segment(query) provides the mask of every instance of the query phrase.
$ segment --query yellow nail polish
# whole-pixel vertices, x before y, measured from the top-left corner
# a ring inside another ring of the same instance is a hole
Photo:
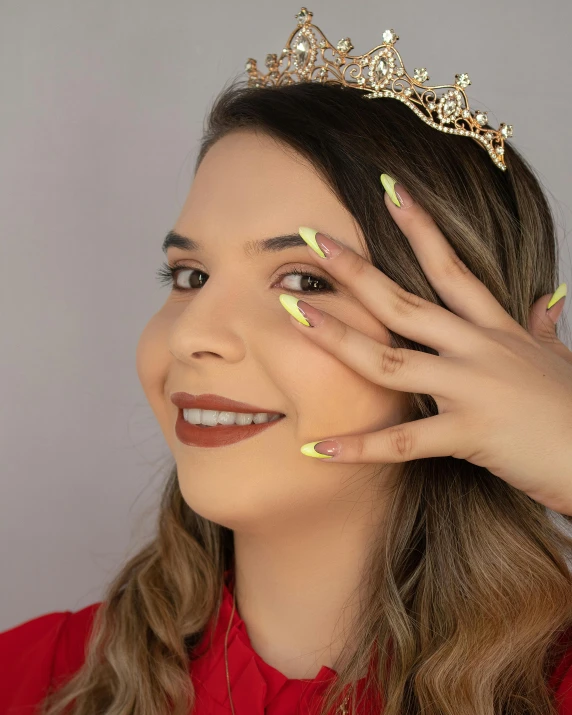
[[[317,243],[315,236],[318,231],[307,227],[301,226],[298,230],[300,235],[304,240],[321,258],[325,258],[325,255]]]
[[[398,182],[388,174],[381,174],[380,179],[383,186],[385,190],[389,195],[391,200],[397,207],[401,207],[401,206],[394,189],[394,185]]]
[[[333,457],[330,455],[324,455],[319,453],[314,450],[314,446],[324,440],[320,440],[304,444],[301,448],[301,453],[307,456],[311,457],[325,459],[323,458],[329,459]]]
[[[551,308],[556,302],[567,295],[567,284],[562,282],[558,287],[551,298],[547,306],[547,310]]]
[[[285,309],[297,320],[301,323],[306,326],[310,326],[310,324],[303,315],[297,307],[298,299],[288,294],[280,294],[279,297],[280,302]]]

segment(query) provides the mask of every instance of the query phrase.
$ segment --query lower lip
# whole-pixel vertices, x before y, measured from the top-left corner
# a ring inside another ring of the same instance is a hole
[[[209,427],[191,424],[184,419],[182,409],[179,408],[175,429],[178,439],[186,445],[204,447],[216,447],[229,445],[251,437],[281,422],[284,416],[271,422],[239,426],[229,426],[221,425]]]

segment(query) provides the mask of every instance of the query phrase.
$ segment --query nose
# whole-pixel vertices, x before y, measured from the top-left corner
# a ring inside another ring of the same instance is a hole
[[[197,362],[212,359],[222,359],[230,363],[236,363],[243,359],[246,353],[244,337],[245,331],[252,328],[252,321],[248,319],[251,307],[250,302],[246,299],[238,301],[224,288],[224,284],[219,283],[222,287],[208,289],[207,284],[200,291],[185,307],[171,326],[169,338],[169,350],[175,358],[184,362]]]

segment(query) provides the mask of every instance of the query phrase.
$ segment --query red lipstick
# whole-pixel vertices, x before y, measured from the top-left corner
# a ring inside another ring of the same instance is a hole
[[[281,421],[286,416],[279,412],[212,394],[193,395],[185,392],[176,392],[171,395],[171,401],[179,408],[175,428],[176,435],[181,442],[190,446],[209,447],[217,447],[229,445],[256,435]],[[191,424],[184,419],[183,409],[198,409],[237,412],[238,413],[266,413],[271,416],[279,414],[280,418],[273,421],[247,425],[224,425],[208,426]]]
[[[175,429],[178,439],[185,444],[192,446],[207,447],[217,447],[229,445],[256,435],[265,430],[281,422],[284,416],[271,422],[238,426],[240,425],[219,425],[210,427],[202,425],[194,425],[184,420],[182,408],[179,408]]]
[[[194,395],[184,392],[176,392],[171,395],[171,400],[177,407],[185,409],[192,409],[190,408],[247,413],[263,413],[284,415],[283,413],[237,401],[219,395],[209,394]]]

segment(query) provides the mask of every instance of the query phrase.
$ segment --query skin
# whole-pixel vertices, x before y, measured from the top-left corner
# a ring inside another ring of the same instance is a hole
[[[389,345],[387,329],[353,295],[324,271],[323,262],[305,246],[249,257],[242,252],[245,241],[298,232],[298,226],[311,226],[343,241],[367,260],[363,238],[351,215],[307,162],[289,148],[263,135],[240,129],[214,144],[199,168],[173,230],[203,243],[203,251],[189,252],[170,247],[167,259],[209,275],[205,286],[179,293],[172,291],[144,329],[137,347],[137,371],[144,391],[177,465],[181,490],[186,503],[201,516],[234,530],[236,561],[236,603],[256,653],[289,678],[314,678],[323,664],[335,668],[357,602],[359,583],[372,536],[382,528],[389,491],[399,465],[389,465],[380,476],[377,464],[325,464],[300,453],[301,444],[322,438],[377,431],[404,421],[407,394],[372,383],[300,333],[278,300],[281,292],[305,299],[379,342]],[[228,446],[212,448],[191,447],[179,442],[174,430],[178,411],[169,398],[175,391],[218,394],[287,414],[284,420],[255,437]],[[279,275],[296,267],[333,282],[338,293],[320,292],[294,275],[279,280]],[[189,273],[181,272],[178,283],[188,287]]]

